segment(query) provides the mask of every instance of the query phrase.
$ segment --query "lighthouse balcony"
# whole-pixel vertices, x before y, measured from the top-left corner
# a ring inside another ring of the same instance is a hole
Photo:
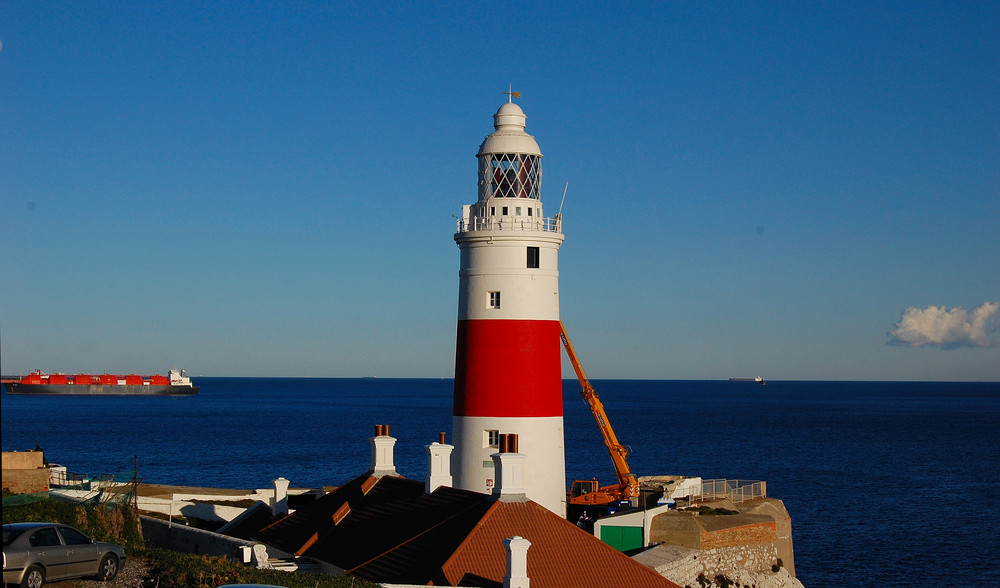
[[[457,232],[461,233],[473,231],[528,231],[561,233],[562,226],[561,217],[530,217],[508,216],[506,217],[476,217],[457,219]]]

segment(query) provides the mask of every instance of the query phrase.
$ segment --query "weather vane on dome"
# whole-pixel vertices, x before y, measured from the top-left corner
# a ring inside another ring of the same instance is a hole
[[[521,93],[519,92],[513,91],[511,90],[511,86],[509,84],[509,89],[507,92],[503,92],[509,96],[508,101],[510,103],[512,100],[512,98],[521,98]]]

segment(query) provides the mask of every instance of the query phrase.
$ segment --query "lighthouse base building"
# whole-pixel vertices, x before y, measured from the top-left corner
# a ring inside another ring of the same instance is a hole
[[[559,314],[558,251],[563,239],[559,218],[545,217],[540,196],[542,155],[534,138],[524,131],[526,118],[519,106],[508,101],[494,114],[494,132],[486,137],[479,150],[478,201],[464,207],[454,238],[461,252],[454,404],[453,408],[454,486],[489,494],[497,480],[492,455],[498,452],[501,435],[517,434],[518,453],[524,454],[524,490],[527,497],[559,515],[565,516],[566,493]]]

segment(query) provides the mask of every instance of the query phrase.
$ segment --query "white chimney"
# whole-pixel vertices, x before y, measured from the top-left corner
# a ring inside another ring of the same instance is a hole
[[[376,477],[381,477],[387,475],[395,476],[397,473],[394,464],[393,449],[396,441],[397,440],[389,435],[389,425],[376,425],[376,431],[375,436],[371,439],[372,455],[372,475]]]
[[[290,483],[287,479],[280,477],[273,481],[274,487],[274,499],[272,505],[272,512],[273,516],[287,515],[289,511],[287,495],[287,491]]]
[[[433,443],[425,447],[428,453],[428,478],[425,485],[425,491],[429,494],[441,486],[452,486],[453,482],[453,478],[451,474],[451,455],[454,447],[445,443],[445,433],[441,432],[439,442]]]
[[[507,570],[503,582],[503,588],[529,588],[529,579],[527,573],[527,550],[532,544],[526,539],[516,535],[503,541],[505,547],[507,552]]]
[[[496,482],[492,494],[501,500],[510,502],[527,500],[524,487],[524,463],[527,455],[517,453],[517,434],[500,434],[500,452],[490,455],[494,462]]]

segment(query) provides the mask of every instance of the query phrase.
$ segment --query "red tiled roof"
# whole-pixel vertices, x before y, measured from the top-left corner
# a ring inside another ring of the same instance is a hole
[[[364,474],[331,492],[264,527],[254,534],[255,538],[290,553],[298,553],[310,540],[315,541],[319,532],[327,529],[332,523],[332,516],[344,503],[363,495],[362,485],[371,476]]]
[[[332,531],[323,537],[306,555],[333,563],[349,572],[368,579],[385,582],[425,583],[440,577],[441,565],[493,503],[488,495],[442,487],[430,495],[422,494],[423,486],[421,482],[421,495],[383,502],[373,507],[364,501],[352,505],[352,512]],[[383,476],[372,491],[399,495],[403,482],[413,483]]]
[[[506,551],[501,541],[517,534],[533,543],[527,554],[528,574],[533,588],[556,586],[660,586],[674,588],[677,586],[532,501],[503,503],[486,494],[445,487],[425,495],[423,482],[390,476],[374,478],[367,473],[260,530],[254,537],[287,552],[302,554],[336,565],[349,573],[378,582],[445,585],[474,581],[478,585],[501,583],[506,569]]]
[[[506,550],[502,544],[503,540],[517,534],[532,543],[527,553],[527,569],[532,588],[561,587],[566,586],[604,588],[609,586],[664,587],[676,588],[676,584],[671,582],[534,502],[496,502],[496,508],[490,510],[443,566],[444,575],[453,586],[466,574],[502,581],[506,568]]]

